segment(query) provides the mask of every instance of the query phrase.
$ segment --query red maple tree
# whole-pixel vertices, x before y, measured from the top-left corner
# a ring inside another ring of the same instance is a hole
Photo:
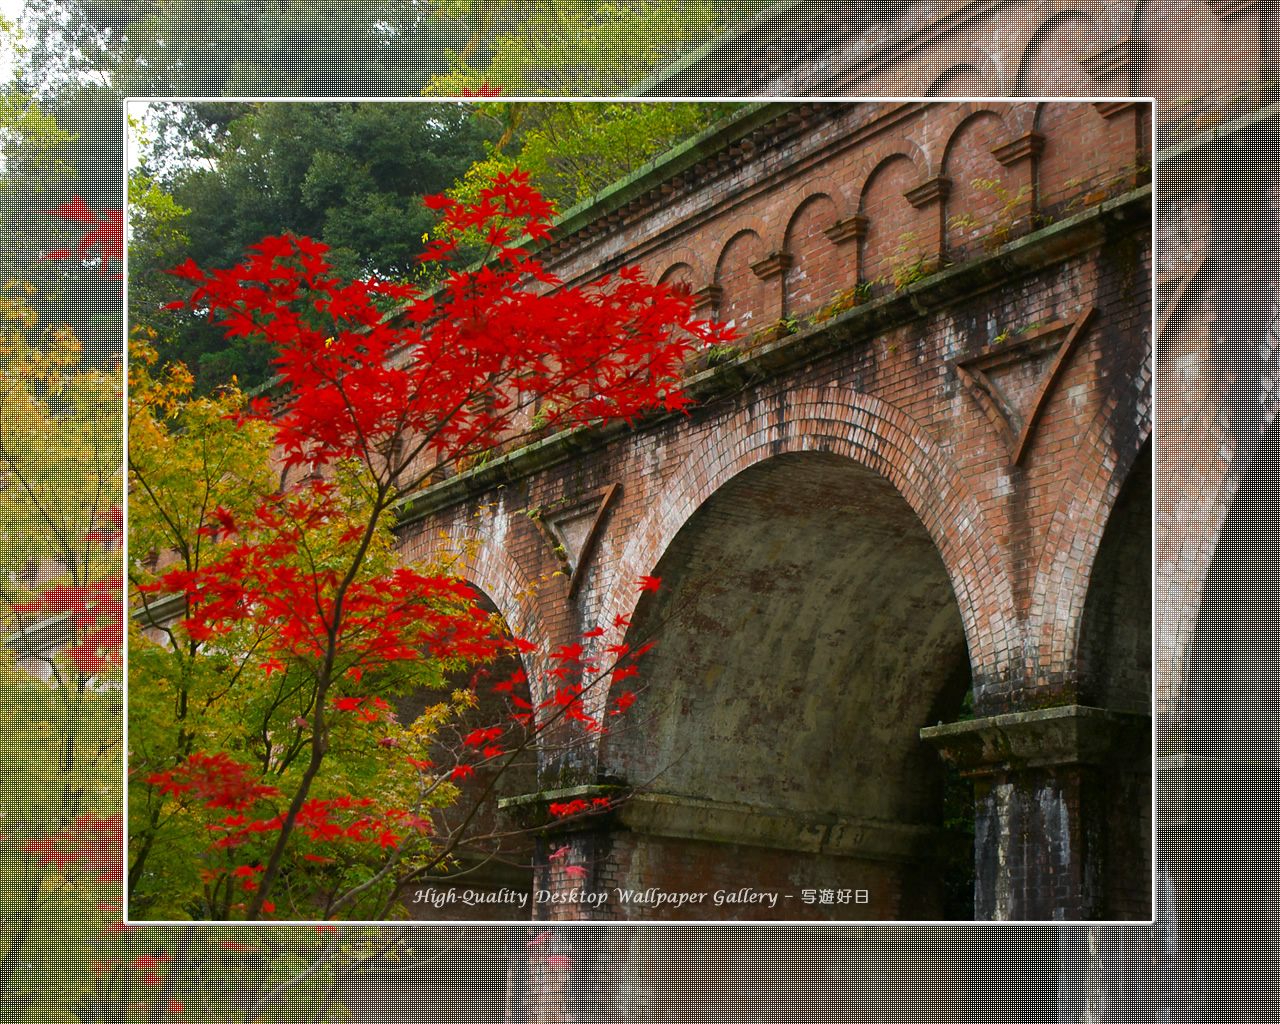
[[[238,880],[246,894],[245,919],[268,915],[287,853],[306,841],[376,843],[388,854],[388,871],[404,834],[429,829],[412,808],[383,808],[364,797],[317,800],[311,794],[330,748],[332,727],[349,711],[376,725],[380,714],[359,690],[363,675],[399,662],[433,657],[481,662],[534,645],[507,636],[460,579],[403,566],[372,576],[364,569],[381,524],[400,496],[420,485],[429,473],[523,439],[533,427],[583,427],[686,406],[678,381],[693,350],[729,341],[727,328],[693,318],[690,297],[629,269],[585,287],[563,285],[519,241],[549,238],[551,209],[519,171],[500,178],[472,204],[434,196],[423,201],[441,214],[443,234],[422,257],[431,262],[450,261],[461,238],[483,236],[491,252],[479,267],[452,271],[436,291],[378,279],[346,281],[333,274],[321,243],[288,235],[263,239],[235,269],[205,271],[190,261],[172,272],[195,284],[188,304],[211,315],[229,336],[260,338],[275,348],[279,399],[255,401],[247,415],[270,421],[280,464],[302,478],[278,494],[265,494],[248,517],[219,508],[199,532],[217,542],[216,557],[197,566],[179,564],[140,589],[144,602],[161,593],[186,595],[185,633],[192,644],[212,644],[248,621],[271,621],[277,628],[252,654],[265,671],[301,669],[309,680],[308,714],[294,723],[307,748],[305,769],[291,792],[281,793],[224,753],[190,749],[180,762],[142,779],[161,793],[225,812],[208,827],[218,833],[210,849],[231,850],[265,840],[249,863],[225,864],[209,881],[224,891]],[[623,663],[584,675],[581,645],[557,648],[537,706],[512,694],[517,722],[536,732],[564,720],[598,729],[582,698],[594,681],[626,678],[638,653],[617,644],[609,648]],[[480,764],[504,754],[505,725],[468,732],[447,778],[463,780]],[[359,467],[366,502],[358,519],[339,500],[327,475],[352,462]],[[311,531],[336,525],[345,546],[340,563],[316,561],[307,545]],[[579,813],[590,805],[553,807],[555,814]],[[313,862],[325,862],[324,851],[306,847]],[[394,747],[397,739],[388,733],[376,743]],[[611,713],[621,713],[629,702],[625,693]],[[409,758],[420,773],[427,762]]]

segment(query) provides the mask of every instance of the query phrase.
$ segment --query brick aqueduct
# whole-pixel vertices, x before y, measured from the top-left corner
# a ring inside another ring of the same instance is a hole
[[[756,889],[794,895],[784,904],[666,907],[554,904],[532,911],[540,919],[930,920],[952,915],[994,920],[1147,920],[1152,916],[1151,723],[1152,296],[1151,109],[1147,103],[1007,102],[757,104],[569,214],[544,258],[563,280],[584,283],[627,264],[690,287],[707,315],[734,322],[746,341],[741,354],[710,353],[687,383],[698,403],[690,416],[657,417],[629,429],[555,436],[438,483],[406,500],[401,531],[406,558],[481,539],[465,573],[520,634],[549,649],[627,614],[633,638],[656,635],[627,724],[571,759],[544,753],[537,777],[506,793],[510,814],[540,814],[550,800],[610,793],[617,809],[564,830],[568,853],[551,862],[545,845],[518,884],[556,891]],[[803,903],[804,890],[855,891],[862,903]],[[640,595],[637,577],[660,576],[662,591]]]

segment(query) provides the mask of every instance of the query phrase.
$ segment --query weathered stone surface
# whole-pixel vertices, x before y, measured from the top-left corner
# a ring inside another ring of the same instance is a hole
[[[401,531],[407,556],[429,553],[439,536],[488,539],[466,572],[523,635],[551,646],[628,615],[632,643],[654,632],[636,703],[589,759],[543,760],[547,791],[610,780],[631,787],[633,800],[566,839],[593,886],[869,890],[862,906],[804,905],[793,919],[927,919],[938,916],[949,843],[939,842],[945,769],[919,730],[957,717],[970,687],[975,714],[989,718],[1099,700],[1125,712],[1149,689],[1150,651],[1126,646],[1150,623],[1150,586],[1132,549],[1107,537],[1151,534],[1125,481],[1150,479],[1150,187],[1133,187],[1134,124],[1088,105],[910,104],[793,105],[767,115],[751,107],[732,125],[621,187],[626,199],[607,198],[608,231],[594,231],[590,207],[574,211],[550,265],[566,281],[585,281],[629,263],[708,295],[718,316],[744,328],[746,350],[690,377],[691,414],[550,437],[406,500]],[[1103,747],[1069,771],[1052,748],[1038,774],[1011,770],[976,794],[980,849],[1031,845],[1042,870],[979,872],[978,913],[1017,919],[1150,918],[1150,767]],[[534,519],[588,505],[611,486],[615,497],[591,528],[591,553],[531,594],[531,583],[564,566]],[[1037,732],[1009,724],[1005,743],[1056,748],[1086,741],[1084,711],[1068,724],[1048,716]],[[1012,448],[956,369],[977,366],[1020,427]],[[650,907],[551,907],[550,918],[650,919]],[[681,919],[766,917],[760,907],[683,908]],[[1044,149],[1004,167],[991,153],[1035,133]],[[1119,778],[1120,806],[1083,776],[1096,763]],[[580,886],[549,862],[536,869],[540,887]],[[639,601],[639,576],[661,576],[664,589]],[[1134,829],[1098,830],[1118,814],[1133,818]],[[1105,867],[1122,860],[1134,866],[1113,885]],[[955,263],[938,271],[928,260],[944,249]],[[860,282],[862,303],[838,304]],[[1051,817],[1065,828],[1036,833]],[[598,713],[611,695],[591,694]]]

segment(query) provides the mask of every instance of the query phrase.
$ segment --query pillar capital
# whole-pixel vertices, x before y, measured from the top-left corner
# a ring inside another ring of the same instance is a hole
[[[1118,759],[1148,760],[1150,755],[1150,716],[1073,704],[1030,711],[1009,713],[920,729],[921,740],[935,747],[943,758],[967,776],[991,775],[1058,766],[1109,764]]]

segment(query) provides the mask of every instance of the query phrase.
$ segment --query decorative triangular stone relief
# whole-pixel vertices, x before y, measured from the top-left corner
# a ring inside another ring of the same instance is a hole
[[[1020,464],[1028,449],[1045,402],[1096,309],[1090,306],[1075,318],[1056,321],[1014,337],[977,355],[953,361],[951,365],[966,388],[974,397],[1006,444],[1013,465]],[[1032,381],[1027,385],[1029,365],[1039,361],[1043,365],[1031,371]]]
[[[591,559],[605,515],[620,490],[620,485],[615,484],[543,512],[533,518],[564,567],[569,579],[568,595],[571,599],[575,596],[582,579],[584,569]]]

